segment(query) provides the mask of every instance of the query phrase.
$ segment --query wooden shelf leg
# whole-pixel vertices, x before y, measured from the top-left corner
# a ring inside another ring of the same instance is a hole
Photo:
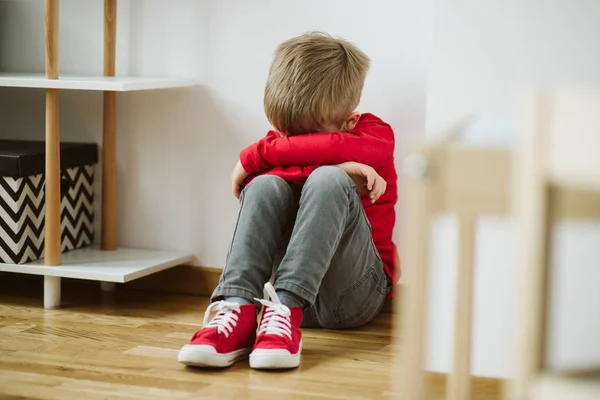
[[[61,303],[61,278],[52,276],[44,276],[44,309],[52,309],[59,308]]]
[[[472,399],[471,386],[471,379],[472,305],[474,273],[474,261],[476,221],[476,217],[459,215],[459,251],[456,300],[453,360],[453,369],[449,377],[447,396],[448,400],[468,400]]]
[[[46,92],[46,149],[45,204],[45,264],[52,266],[60,265],[61,261],[61,242],[60,231],[61,227],[60,214],[60,204],[61,200],[60,191],[60,144],[59,121],[59,94],[57,89],[48,89]]]
[[[102,206],[102,249],[112,251],[117,249],[117,214],[116,181],[117,177],[116,170],[116,92],[104,92],[103,145]]]
[[[117,249],[117,207],[116,188],[117,184],[116,163],[116,92],[104,92],[103,113],[103,155],[102,202],[102,236],[101,245],[102,249],[112,251]],[[105,0],[104,5],[104,76],[115,76],[116,29],[116,0]]]
[[[61,244],[60,231],[61,227],[60,214],[60,145],[59,110],[59,92],[55,89],[47,89],[46,94],[46,154],[45,177],[45,254],[44,258],[45,264],[53,266],[61,264]],[[46,78],[51,79],[58,79],[58,20],[59,0],[45,0],[45,36],[46,40],[45,55]]]

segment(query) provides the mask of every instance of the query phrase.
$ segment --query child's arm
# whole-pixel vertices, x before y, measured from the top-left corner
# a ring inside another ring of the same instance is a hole
[[[369,197],[372,203],[376,202],[385,192],[387,187],[387,183],[372,167],[362,164],[354,162],[346,162],[335,166],[345,171],[353,181],[356,186],[359,193]],[[277,167],[266,172],[266,174],[278,176],[291,184],[303,185],[309,177],[319,166],[297,166]]]
[[[354,162],[348,162],[336,165],[348,174],[355,184],[360,193],[369,196],[373,204],[386,191],[387,183],[372,167],[362,164]],[[312,164],[312,166],[298,166],[276,167],[264,173],[280,177],[291,184],[303,185],[313,171],[320,167]],[[235,197],[239,199],[242,190],[253,178],[244,168],[239,161],[232,174],[232,189]]]
[[[387,182],[370,166],[354,162],[346,162],[336,166],[344,171],[345,171],[354,182],[359,192],[360,193],[369,197],[372,203],[376,201],[385,193],[387,186]]]
[[[394,138],[392,129],[386,123],[376,124],[368,123],[361,126],[353,132],[348,133],[342,132],[306,134],[293,136],[281,136],[275,132],[271,132],[263,139],[243,150],[239,156],[244,169],[250,173],[256,173],[279,166],[304,165],[333,165],[350,161],[354,161],[369,165],[376,168],[393,156],[394,146]]]
[[[303,185],[312,172],[320,166],[296,166],[276,167],[265,172],[261,171],[266,174],[278,176],[291,184]],[[248,173],[239,161],[233,170],[231,179],[232,181],[232,190],[235,197],[239,199],[242,190],[252,179],[256,173]]]

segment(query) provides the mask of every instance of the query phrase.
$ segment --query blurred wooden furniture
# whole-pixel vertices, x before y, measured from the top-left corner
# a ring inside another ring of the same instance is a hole
[[[531,93],[527,103],[527,123],[522,142],[516,153],[515,163],[515,208],[518,224],[519,243],[522,247],[519,252],[519,310],[516,337],[516,378],[507,391],[506,398],[511,400],[600,399],[600,375],[593,373],[600,371],[600,363],[589,371],[565,371],[550,373],[546,371],[546,323],[548,308],[548,290],[551,243],[549,239],[553,220],[569,215],[565,210],[565,191],[571,193],[571,203],[575,205],[574,213],[579,217],[597,217],[600,200],[600,92],[591,90],[563,90],[561,91]],[[573,193],[580,193],[579,200],[573,198]]]
[[[509,198],[511,153],[505,149],[470,148],[450,143],[429,146],[408,157],[403,170],[408,177],[406,188],[408,208],[405,241],[402,252],[403,263],[406,273],[406,287],[403,291],[405,295],[398,307],[402,307],[400,335],[403,339],[398,356],[402,379],[397,390],[406,400],[429,399],[424,370],[427,306],[428,261],[430,224],[435,215],[441,213],[452,213],[458,217],[459,236],[458,271],[453,357],[453,369],[449,377],[447,389],[447,400],[471,400],[471,376],[470,372],[471,350],[473,275],[476,223],[481,214],[505,214],[509,212]]]
[[[396,391],[406,400],[429,400],[424,368],[427,309],[428,263],[430,223],[434,215],[442,212],[456,214],[459,222],[459,250],[453,360],[447,391],[447,400],[470,400],[471,321],[473,282],[473,253],[475,246],[475,223],[480,214],[509,214],[515,212],[520,248],[518,252],[520,258],[518,292],[515,379],[507,385],[506,398],[510,400],[600,399],[600,379],[588,371],[574,371],[566,376],[544,373],[545,319],[547,308],[547,293],[550,222],[556,218],[587,218],[600,219],[600,92],[582,91],[563,91],[531,95],[527,109],[528,120],[521,144],[515,149],[465,147],[452,140],[426,147],[408,157],[405,163],[407,206],[404,241],[401,252],[406,276],[404,296],[397,305],[403,309],[396,324],[401,340],[397,360],[401,375]]]

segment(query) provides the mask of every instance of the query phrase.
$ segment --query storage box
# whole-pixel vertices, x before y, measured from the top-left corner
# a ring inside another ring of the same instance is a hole
[[[20,264],[42,258],[44,249],[45,161],[45,142],[0,140],[0,262],[5,263]],[[63,252],[93,244],[94,233],[94,193],[93,184],[94,166],[98,160],[98,153],[96,144],[70,143],[61,143],[61,244]]]

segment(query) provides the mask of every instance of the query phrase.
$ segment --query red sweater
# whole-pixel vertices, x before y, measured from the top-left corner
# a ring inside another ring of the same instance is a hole
[[[371,226],[374,243],[383,261],[385,270],[395,284],[400,276],[400,263],[396,247],[392,240],[392,233],[396,219],[394,207],[397,201],[397,175],[394,162],[394,152],[395,142],[393,130],[388,124],[372,114],[362,114],[355,128],[349,132],[319,133],[290,136],[281,136],[277,131],[270,131],[263,139],[241,151],[240,160],[245,170],[251,174],[271,174],[279,176],[291,183],[302,185],[313,171],[320,166],[339,164],[345,162],[352,161],[372,166],[387,183],[386,191],[373,205],[368,197],[361,195],[362,203]]]

